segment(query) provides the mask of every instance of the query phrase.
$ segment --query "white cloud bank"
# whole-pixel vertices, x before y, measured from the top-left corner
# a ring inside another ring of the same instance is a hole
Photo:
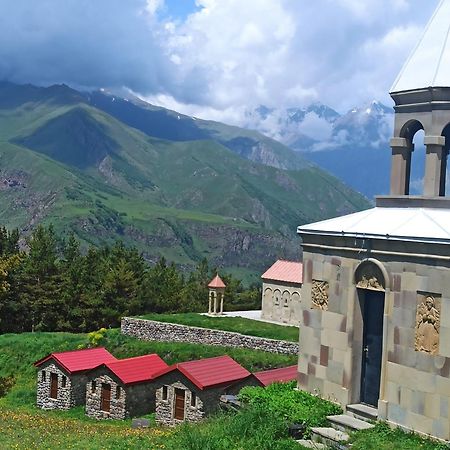
[[[272,107],[302,106],[317,99],[341,111],[375,98],[388,102],[387,92],[438,2],[432,0],[197,0],[198,9],[183,21],[167,19],[167,14],[159,16],[158,11],[165,9],[164,0],[41,0],[31,9],[29,0],[0,0],[0,79],[45,84],[63,82],[77,86],[117,88],[126,87],[153,101],[189,114],[239,123],[246,109],[262,104]]]

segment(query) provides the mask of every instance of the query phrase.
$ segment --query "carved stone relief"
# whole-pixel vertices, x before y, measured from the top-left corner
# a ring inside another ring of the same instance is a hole
[[[441,305],[440,298],[436,298],[436,296],[432,294],[419,294],[416,317],[415,350],[427,353],[434,355],[438,355],[439,343],[440,315]]]
[[[329,290],[329,283],[325,281],[312,280],[312,290],[311,294],[312,298],[312,309],[328,310]]]
[[[361,289],[365,289],[381,291],[385,291],[385,284],[384,277],[379,267],[375,264],[371,262],[367,262],[360,265],[357,270],[355,275],[356,287]]]

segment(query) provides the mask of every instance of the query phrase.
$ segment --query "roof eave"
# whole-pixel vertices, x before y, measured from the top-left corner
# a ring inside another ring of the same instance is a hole
[[[385,235],[376,234],[372,233],[350,232],[341,231],[341,232],[318,230],[314,230],[310,229],[306,230],[299,227],[296,232],[300,235],[332,236],[337,237],[349,237],[363,239],[375,239],[393,241],[404,241],[420,243],[441,244],[445,244],[450,245],[450,239],[438,238],[415,237],[407,236]]]

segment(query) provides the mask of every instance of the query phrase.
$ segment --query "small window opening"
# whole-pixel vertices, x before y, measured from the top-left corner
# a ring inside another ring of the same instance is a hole
[[[46,372],[43,370],[41,373],[41,381],[45,382],[46,380]]]
[[[167,400],[168,396],[168,386],[164,385],[162,389],[162,400]]]
[[[196,394],[193,392],[191,392],[191,406],[195,407],[196,405],[197,397],[196,399]]]
[[[116,399],[119,399],[121,394],[121,388],[122,387],[118,386],[116,388]]]
[[[61,383],[62,388],[65,388],[66,387],[67,377],[63,375],[62,374]]]
[[[91,391],[94,392],[96,391],[96,383],[94,379],[91,384]]]

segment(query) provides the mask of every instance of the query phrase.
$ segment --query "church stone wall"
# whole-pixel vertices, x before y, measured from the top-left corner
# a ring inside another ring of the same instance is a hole
[[[298,326],[301,303],[301,285],[297,284],[290,284],[279,282],[272,282],[266,281],[263,283],[262,296],[262,318],[268,320]]]
[[[379,408],[379,417],[404,427],[445,439],[450,439],[450,261],[432,256],[449,254],[445,246],[372,241],[372,252],[357,249],[363,242],[348,239],[326,238],[322,236],[321,241],[325,248],[319,249],[308,245],[308,237],[304,251],[304,274],[300,323],[300,348],[298,374],[299,387],[318,393],[345,406],[360,401],[363,322],[359,300],[362,290],[356,288],[355,273],[362,260],[368,257],[376,258],[387,271],[384,320],[384,335]],[[418,253],[431,257],[417,257]],[[318,290],[317,286],[325,287],[329,288]],[[398,252],[398,256],[386,254]]]

